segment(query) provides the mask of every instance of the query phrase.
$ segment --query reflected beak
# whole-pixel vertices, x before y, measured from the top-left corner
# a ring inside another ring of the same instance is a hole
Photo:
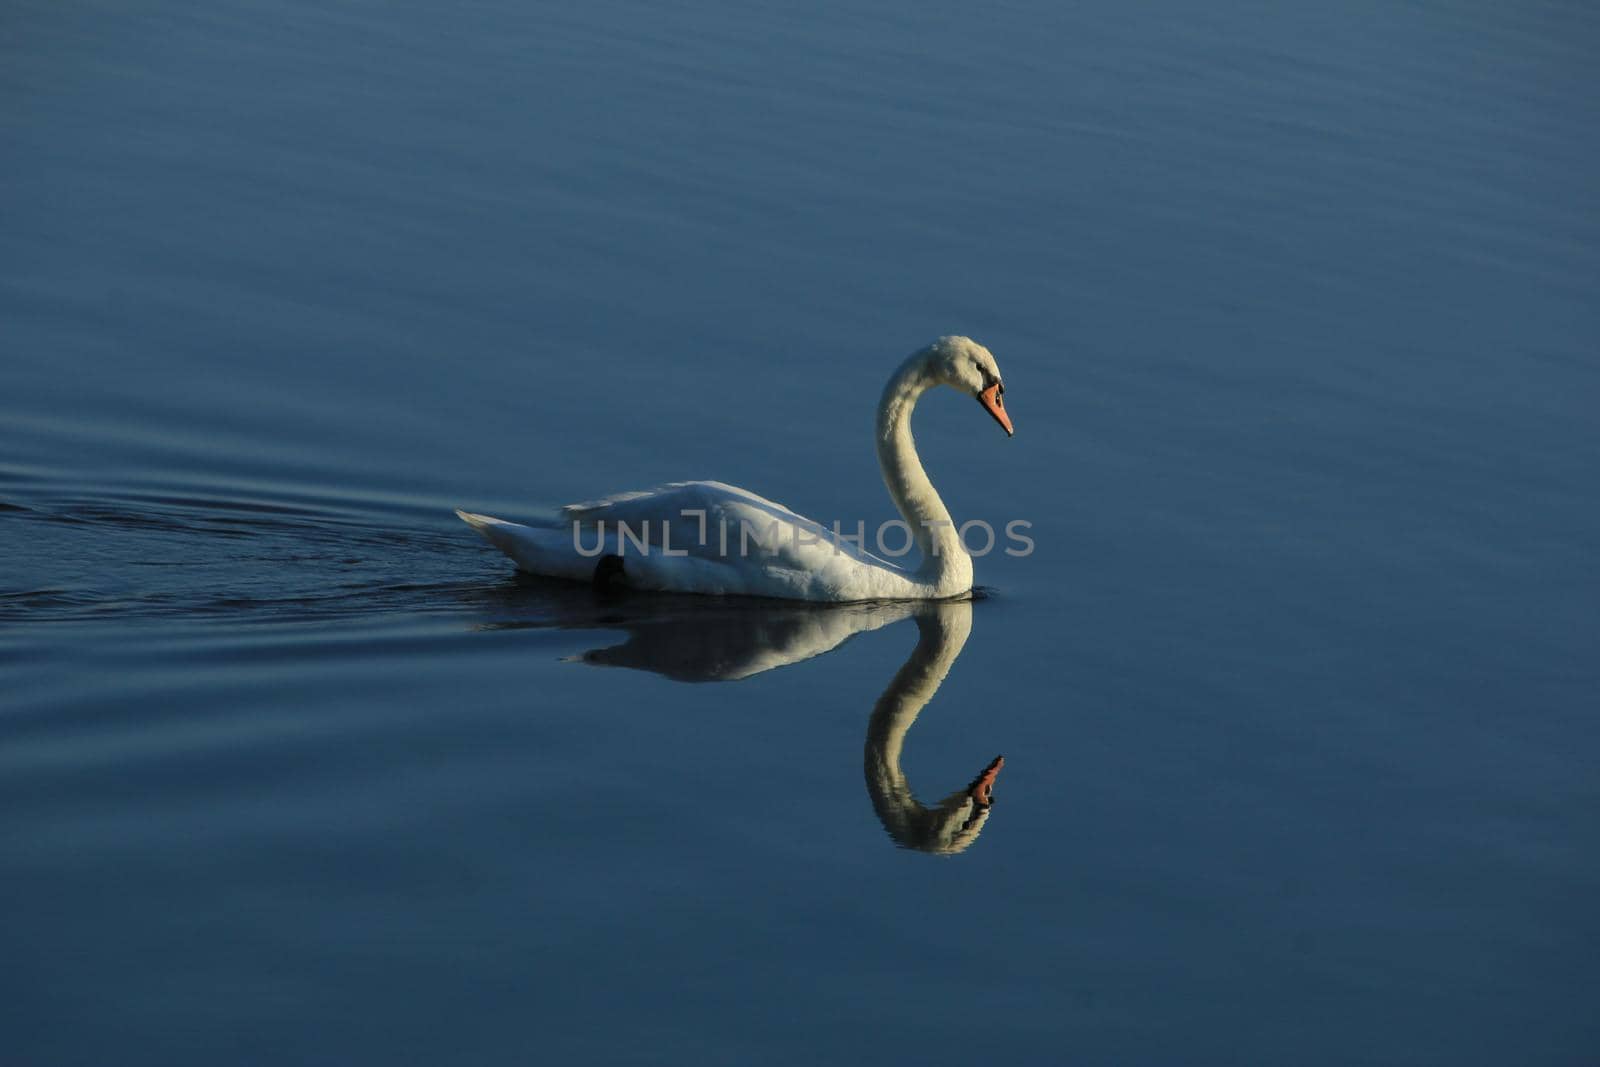
[[[992,795],[994,783],[1005,762],[1003,756],[997,756],[973,782],[968,790],[968,794],[977,805],[986,808],[992,804]]]
[[[998,382],[978,394],[979,402],[1003,428],[1009,437],[1014,433],[1011,421],[1004,408],[1003,395],[1004,388],[1002,383]]]

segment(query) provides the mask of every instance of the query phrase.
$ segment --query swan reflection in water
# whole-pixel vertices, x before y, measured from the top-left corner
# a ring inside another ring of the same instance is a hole
[[[941,685],[971,632],[971,601],[923,603],[914,613],[919,632],[918,644],[878,700],[869,721],[865,757],[866,784],[879,819],[897,843],[909,848],[946,855],[962,852],[974,842],[990,816],[994,781],[1004,763],[1003,756],[994,758],[969,785],[950,794],[931,809],[917,801],[900,763],[907,732]]]
[[[945,855],[962,852],[975,841],[989,817],[995,779],[1005,761],[997,756],[968,784],[930,807],[917,799],[901,763],[907,733],[936,692],[963,649],[972,628],[971,600],[832,605],[683,603],[686,598],[625,596],[621,601],[600,600],[586,591],[572,590],[557,625],[566,627],[620,629],[629,634],[626,641],[571,657],[588,664],[646,670],[683,682],[734,681],[826,654],[853,637],[913,617],[918,630],[917,644],[876,702],[868,724],[864,760],[866,784],[876,815],[895,842],[906,848]],[[506,628],[531,624],[502,623]]]

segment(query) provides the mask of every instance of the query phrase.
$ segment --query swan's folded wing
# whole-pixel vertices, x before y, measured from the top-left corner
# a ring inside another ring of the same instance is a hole
[[[623,561],[626,584],[634,588],[729,595],[748,595],[818,601],[897,599],[917,596],[917,588],[902,569],[869,553],[845,536],[746,490],[716,482],[681,482],[574,505],[563,509],[564,523],[531,527],[464,512],[460,516],[528,572],[586,580],[594,574],[599,556],[614,555]]]
[[[632,543],[642,543],[656,549],[663,546],[664,537],[671,550],[686,549],[691,555],[712,558],[727,555],[722,547],[730,536],[736,545],[741,521],[763,531],[775,520],[784,528],[797,523],[816,526],[789,509],[738,487],[711,481],[690,481],[665,484],[649,490],[620,493],[586,502],[568,505],[561,509],[563,518],[589,527],[602,523],[613,530],[625,524]]]
[[[562,508],[563,517],[589,527],[604,522],[610,531],[625,523],[631,543],[688,552],[688,556],[730,562],[747,559],[765,569],[788,569],[815,575],[837,571],[839,566],[864,563],[898,571],[897,567],[862,550],[853,541],[836,539],[832,529],[748,490],[716,481],[691,481],[666,484],[647,491],[627,492]]]
[[[763,506],[799,519],[790,509],[741,488],[714,481],[685,481],[664,484],[648,490],[622,492],[589,501],[566,505],[561,510],[563,517],[585,523],[600,521],[638,523],[648,520],[678,519],[686,512],[709,511],[735,502]]]
[[[593,500],[563,505],[560,510],[565,518],[586,522],[593,521],[615,514],[617,509],[632,502],[657,499],[690,483],[672,483],[649,490],[622,492]]]

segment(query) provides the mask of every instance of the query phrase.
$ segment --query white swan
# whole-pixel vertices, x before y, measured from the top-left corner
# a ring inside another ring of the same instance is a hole
[[[903,569],[862,549],[828,528],[744,489],[712,481],[683,482],[566,506],[562,523],[530,527],[460,510],[456,513],[527,572],[581,580],[615,580],[633,588],[690,593],[761,596],[812,601],[936,599],[962,595],[972,588],[972,564],[948,512],[918,459],[910,427],[912,410],[923,391],[945,384],[975,397],[1010,436],[1014,432],[1002,398],[1004,389],[994,357],[986,348],[963,336],[943,337],[904,360],[885,386],[876,415],[876,448],[883,479],[923,559],[915,570]],[[842,533],[854,535],[854,524],[844,524]]]

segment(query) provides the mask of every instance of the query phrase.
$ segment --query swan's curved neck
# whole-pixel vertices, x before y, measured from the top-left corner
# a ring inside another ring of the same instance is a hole
[[[889,493],[924,557],[917,576],[934,587],[934,596],[953,596],[971,589],[972,566],[949,513],[919,460],[911,430],[911,414],[920,395],[936,383],[927,368],[924,352],[908,358],[885,386],[876,417],[876,449],[882,475]]]
[[[916,619],[920,639],[911,656],[894,677],[877,702],[869,723],[867,747],[869,774],[877,776],[879,785],[887,792],[911,795],[901,763],[905,736],[921,711],[936,693],[963,649],[971,630],[971,602],[957,602],[950,605],[933,605],[919,612]]]
[[[865,751],[865,771],[867,787],[876,813],[890,835],[905,846],[932,851],[959,851],[969,845],[982,825],[982,818],[969,820],[966,825],[950,823],[955,802],[966,798],[966,791],[958,791],[932,809],[917,801],[900,763],[907,732],[941,685],[964,646],[971,629],[971,603],[957,602],[928,606],[916,616],[919,638],[915,650],[881,695],[869,721]]]

